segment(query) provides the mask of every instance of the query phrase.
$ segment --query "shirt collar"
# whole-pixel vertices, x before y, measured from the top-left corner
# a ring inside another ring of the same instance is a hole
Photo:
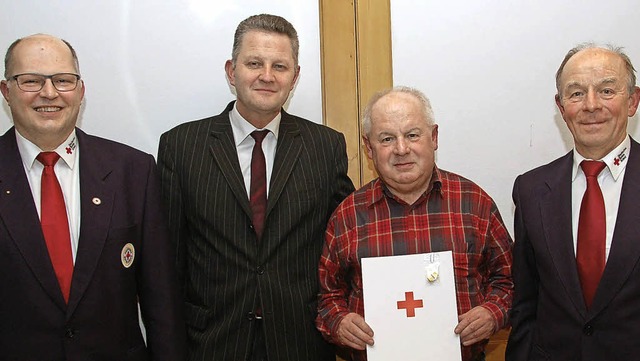
[[[372,192],[369,198],[370,202],[368,206],[372,206],[376,203],[382,201],[384,198],[393,199],[397,202],[403,204],[407,204],[405,202],[393,194],[384,183],[381,178],[378,177],[372,184]],[[412,206],[416,206],[427,200],[432,192],[433,191],[442,196],[443,192],[443,185],[441,180],[442,178],[441,173],[437,166],[434,165],[429,187],[427,189],[421,196]]]
[[[240,115],[237,109],[237,101],[229,114],[230,121],[234,137],[236,148],[241,143],[254,131],[258,129]],[[281,119],[281,111],[276,117],[263,128],[273,133],[277,141],[278,137],[279,127]]]
[[[622,143],[601,159],[597,159],[604,162],[609,170],[614,180],[616,182],[626,167],[627,162],[630,152],[630,138],[628,134]],[[582,161],[586,159],[586,158],[579,154],[574,147],[573,154],[573,160],[574,158],[572,173],[572,181],[575,180],[578,174],[578,169]]]
[[[24,137],[16,130],[15,131],[18,148],[25,168],[29,170],[31,169],[39,153],[44,152],[39,147]],[[78,145],[75,128],[73,130],[66,140],[57,147],[54,151],[59,154],[62,160],[72,169],[74,168],[77,159],[76,155],[78,150]]]

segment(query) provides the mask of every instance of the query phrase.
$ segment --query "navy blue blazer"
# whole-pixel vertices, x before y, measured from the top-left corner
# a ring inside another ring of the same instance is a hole
[[[571,198],[571,181],[573,157],[571,152],[555,161],[521,175],[516,179],[513,191],[515,207],[515,236],[513,274],[515,289],[511,318],[512,330],[507,346],[506,361],[547,360],[571,361],[636,360],[640,355],[640,146],[632,138],[630,155],[626,167],[612,244],[604,272],[590,309],[585,307],[576,264],[572,233]]]
[[[159,184],[153,157],[127,146],[89,135],[76,128],[79,153],[81,220],[77,253],[68,306],[64,301],[48,253],[34,202],[17,146],[15,131],[13,127],[0,138],[0,319],[0,359],[16,361],[55,360],[77,361],[96,360],[182,360],[184,356],[184,329],[174,268],[174,252],[170,246],[160,200]],[[123,265],[120,254],[128,242],[136,249],[133,264],[128,268]],[[138,300],[147,331],[148,345],[144,341],[138,322]]]

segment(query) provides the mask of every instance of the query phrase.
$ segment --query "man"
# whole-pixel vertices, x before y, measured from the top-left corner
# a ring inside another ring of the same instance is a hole
[[[627,133],[628,119],[635,114],[640,98],[633,67],[629,58],[618,48],[585,44],[569,50],[556,75],[556,103],[574,139],[575,148],[563,157],[518,177],[513,190],[515,214],[514,280],[515,286],[514,303],[511,315],[513,328],[507,346],[506,359],[514,361],[533,360],[636,360],[640,352],[640,306],[640,270],[637,265],[640,257],[638,206],[640,199],[640,147]]]
[[[153,157],[118,143],[88,135],[75,127],[85,88],[80,76],[77,56],[70,44],[53,36],[38,34],[19,39],[9,47],[5,60],[5,80],[0,81],[0,89],[10,108],[14,125],[0,139],[0,290],[0,351],[2,359],[19,361],[36,360],[182,360],[184,356],[184,328],[171,248],[160,207],[160,189]],[[138,321],[138,300],[146,328],[146,346]]]
[[[281,17],[263,14],[249,17],[240,23],[235,33],[232,56],[224,65],[229,83],[235,87],[237,98],[220,115],[178,126],[160,137],[159,160],[164,196],[170,212],[170,227],[178,252],[179,274],[183,284],[186,301],[186,318],[191,360],[336,360],[333,351],[314,327],[318,291],[317,268],[328,218],[335,208],[354,188],[347,175],[346,143],[342,135],[328,128],[289,114],[282,108],[299,75],[297,34],[292,25]]]
[[[453,173],[442,170],[435,165],[434,158],[438,143],[438,131],[428,99],[418,90],[405,87],[398,87],[375,94],[367,106],[363,117],[364,143],[379,177],[350,195],[336,210],[329,222],[325,244],[319,267],[321,289],[317,327],[331,343],[349,347],[353,360],[366,360],[365,346],[374,344],[374,332],[363,318],[362,278],[360,262],[361,258],[444,251],[453,251],[459,318],[459,323],[454,330],[442,330],[459,334],[463,347],[463,360],[484,360],[484,347],[488,338],[507,323],[507,311],[511,304],[511,240],[492,199],[474,183]]]

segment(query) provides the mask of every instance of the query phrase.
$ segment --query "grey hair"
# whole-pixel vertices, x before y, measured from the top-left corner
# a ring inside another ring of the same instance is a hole
[[[28,37],[23,38],[18,38],[9,46],[5,55],[4,64],[5,68],[4,73],[5,80],[10,76],[9,71],[10,66],[13,60],[13,53],[15,49],[20,42]],[[79,62],[76,51],[69,42],[63,39],[59,39],[64,42],[71,52],[75,67],[78,74],[80,70],[79,66]],[[42,35],[51,36],[45,34],[36,34],[38,35]]]
[[[371,122],[372,109],[377,102],[386,95],[393,93],[404,93],[412,96],[420,102],[422,113],[429,126],[435,124],[435,117],[429,100],[424,93],[417,89],[405,86],[395,86],[375,93],[370,99],[364,111],[362,119],[362,128],[367,138],[370,134],[372,125]]]
[[[299,42],[297,33],[292,24],[285,19],[279,16],[267,14],[260,14],[251,16],[240,22],[235,31],[232,52],[232,62],[235,66],[237,60],[244,35],[250,31],[258,31],[270,33],[274,33],[286,35],[290,39],[294,64],[297,68],[298,64]]]
[[[590,42],[582,43],[571,49],[568,52],[565,56],[559,68],[556,73],[556,85],[558,96],[561,96],[560,80],[562,73],[567,62],[576,54],[581,51],[589,49],[600,49],[609,51],[619,56],[624,61],[627,74],[627,85],[629,93],[631,94],[636,84],[636,80],[635,69],[630,59],[627,54],[623,52],[624,47],[615,46],[610,44],[600,45]]]

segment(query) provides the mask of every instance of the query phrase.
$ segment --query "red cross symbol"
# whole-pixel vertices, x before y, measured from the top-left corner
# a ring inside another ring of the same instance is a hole
[[[415,308],[423,308],[423,300],[414,300],[413,292],[405,292],[405,301],[397,301],[397,309],[406,309],[406,317],[415,317]]]
[[[72,154],[72,151],[70,147],[66,147],[65,150],[66,148],[66,153],[68,154]]]
[[[618,166],[620,163],[619,157],[618,159],[617,156],[614,160],[614,165]]]

